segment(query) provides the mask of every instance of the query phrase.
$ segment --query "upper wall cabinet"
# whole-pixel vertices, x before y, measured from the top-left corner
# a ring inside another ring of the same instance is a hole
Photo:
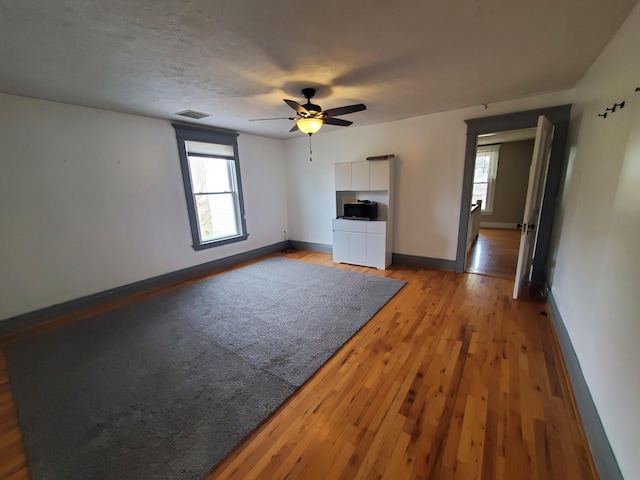
[[[350,190],[355,191],[366,191],[370,190],[370,172],[369,161],[363,162],[355,162],[351,163],[351,186]]]
[[[374,191],[389,190],[390,180],[390,160],[381,160],[379,161],[369,161],[342,163],[335,163],[335,184],[336,191]]]
[[[369,185],[370,185],[369,190],[390,190],[390,160],[380,160],[378,161],[369,161]]]
[[[352,172],[351,163],[336,163],[335,166],[335,181],[336,183],[335,187],[336,191],[351,191]]]

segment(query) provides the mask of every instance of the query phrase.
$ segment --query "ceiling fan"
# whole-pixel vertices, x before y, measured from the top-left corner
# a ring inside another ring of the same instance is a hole
[[[294,117],[283,117],[260,119],[255,119],[250,121],[271,120],[282,119],[295,120],[296,124],[288,131],[293,132],[299,130],[306,134],[311,135],[319,131],[323,124],[341,126],[348,126],[352,124],[352,121],[340,119],[335,117],[360,111],[367,110],[365,104],[358,104],[324,110],[318,105],[311,103],[311,99],[316,95],[316,88],[304,88],[301,92],[307,101],[304,106],[293,100],[283,99],[298,114]]]

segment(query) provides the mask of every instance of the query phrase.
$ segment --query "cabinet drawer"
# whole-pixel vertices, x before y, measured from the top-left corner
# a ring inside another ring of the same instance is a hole
[[[363,222],[366,223],[366,232],[368,233],[381,234],[385,234],[386,230],[386,222],[384,221],[372,221],[368,222]]]
[[[341,231],[361,233],[367,233],[367,228],[366,224],[371,222],[358,220],[338,219],[333,219],[333,231]]]

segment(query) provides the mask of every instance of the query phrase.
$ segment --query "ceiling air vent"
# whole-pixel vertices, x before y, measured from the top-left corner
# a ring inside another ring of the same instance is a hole
[[[209,114],[192,110],[188,109],[190,110],[186,110],[179,112],[175,114],[178,115],[190,118],[197,119],[201,119],[212,116]]]

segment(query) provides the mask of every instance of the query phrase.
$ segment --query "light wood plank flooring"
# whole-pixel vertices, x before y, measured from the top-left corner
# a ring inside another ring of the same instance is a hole
[[[467,258],[466,271],[470,273],[480,274],[513,280],[515,279],[517,261],[520,239],[520,230],[480,228],[478,237],[469,251]]]
[[[398,266],[385,271],[335,264],[327,253],[300,251],[284,255],[290,258],[405,280],[409,283],[305,384],[209,475],[208,479],[493,479],[596,479],[550,321],[542,303],[511,300],[512,280]],[[0,478],[22,479],[29,478],[4,358],[0,356]]]

